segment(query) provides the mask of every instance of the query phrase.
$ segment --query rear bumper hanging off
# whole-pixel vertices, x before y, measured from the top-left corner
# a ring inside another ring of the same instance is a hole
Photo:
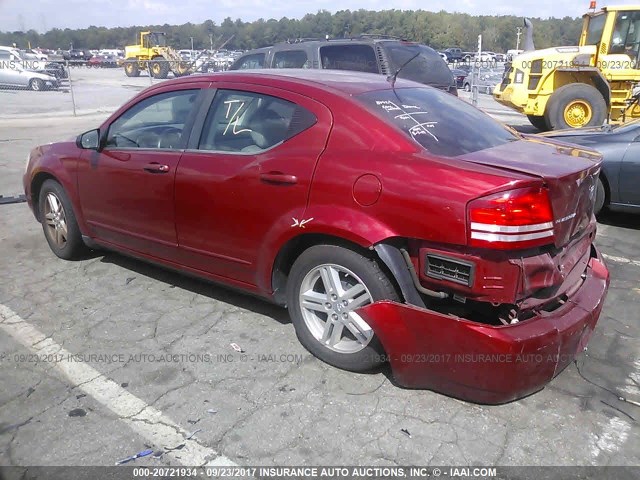
[[[599,317],[609,284],[609,273],[600,255],[594,247],[586,269],[584,282],[568,299],[564,305],[552,312],[541,312],[534,317],[516,324],[496,326],[482,324],[410,305],[387,301],[375,302],[357,311],[375,331],[387,353],[395,379],[401,386],[429,389],[462,399],[479,403],[496,404],[508,402],[528,395],[541,389],[570,363],[585,347]]]

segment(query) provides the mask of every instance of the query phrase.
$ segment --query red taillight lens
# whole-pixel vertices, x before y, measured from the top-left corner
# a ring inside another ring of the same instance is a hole
[[[553,243],[553,214],[547,191],[543,188],[532,187],[512,190],[491,195],[471,201],[468,205],[469,232],[469,245],[478,247],[504,249],[516,249],[529,248]]]

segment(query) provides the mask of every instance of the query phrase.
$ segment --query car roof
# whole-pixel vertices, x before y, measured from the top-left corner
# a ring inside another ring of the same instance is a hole
[[[270,86],[285,87],[292,84],[303,85],[307,87],[335,93],[340,92],[347,95],[355,95],[370,91],[391,89],[391,85],[385,76],[379,74],[345,70],[307,69],[258,69],[254,70],[237,70],[198,75],[198,79],[213,81],[233,81],[243,83],[265,84]],[[398,78],[395,84],[395,88],[418,87],[425,87],[425,85],[408,80]],[[169,83],[177,84],[193,82],[194,76],[181,78],[160,84],[165,85]]]

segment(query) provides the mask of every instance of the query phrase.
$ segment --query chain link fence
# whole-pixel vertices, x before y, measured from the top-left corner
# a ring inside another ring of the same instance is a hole
[[[137,61],[127,61],[123,59],[98,58],[85,61],[21,61],[11,60],[3,61],[0,56],[0,118],[16,118],[41,114],[79,115],[113,111],[143,89],[171,78],[223,70],[228,69],[228,63],[217,62],[213,57],[204,57],[191,61],[169,61],[165,60]]]
[[[480,55],[480,58],[468,57],[456,62],[449,63],[449,65],[454,75],[461,96],[466,96],[471,98],[475,104],[478,95],[491,95],[496,85],[500,84],[505,70],[505,56],[488,53]]]

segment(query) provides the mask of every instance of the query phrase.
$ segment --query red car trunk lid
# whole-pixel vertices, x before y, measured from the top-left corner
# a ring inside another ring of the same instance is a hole
[[[554,230],[555,246],[561,247],[569,243],[570,239],[584,230],[587,226],[593,213],[597,179],[600,169],[602,156],[594,151],[558,143],[538,137],[526,136],[523,140],[457,157],[463,160],[479,164],[522,173],[541,178],[548,189],[554,216]]]

